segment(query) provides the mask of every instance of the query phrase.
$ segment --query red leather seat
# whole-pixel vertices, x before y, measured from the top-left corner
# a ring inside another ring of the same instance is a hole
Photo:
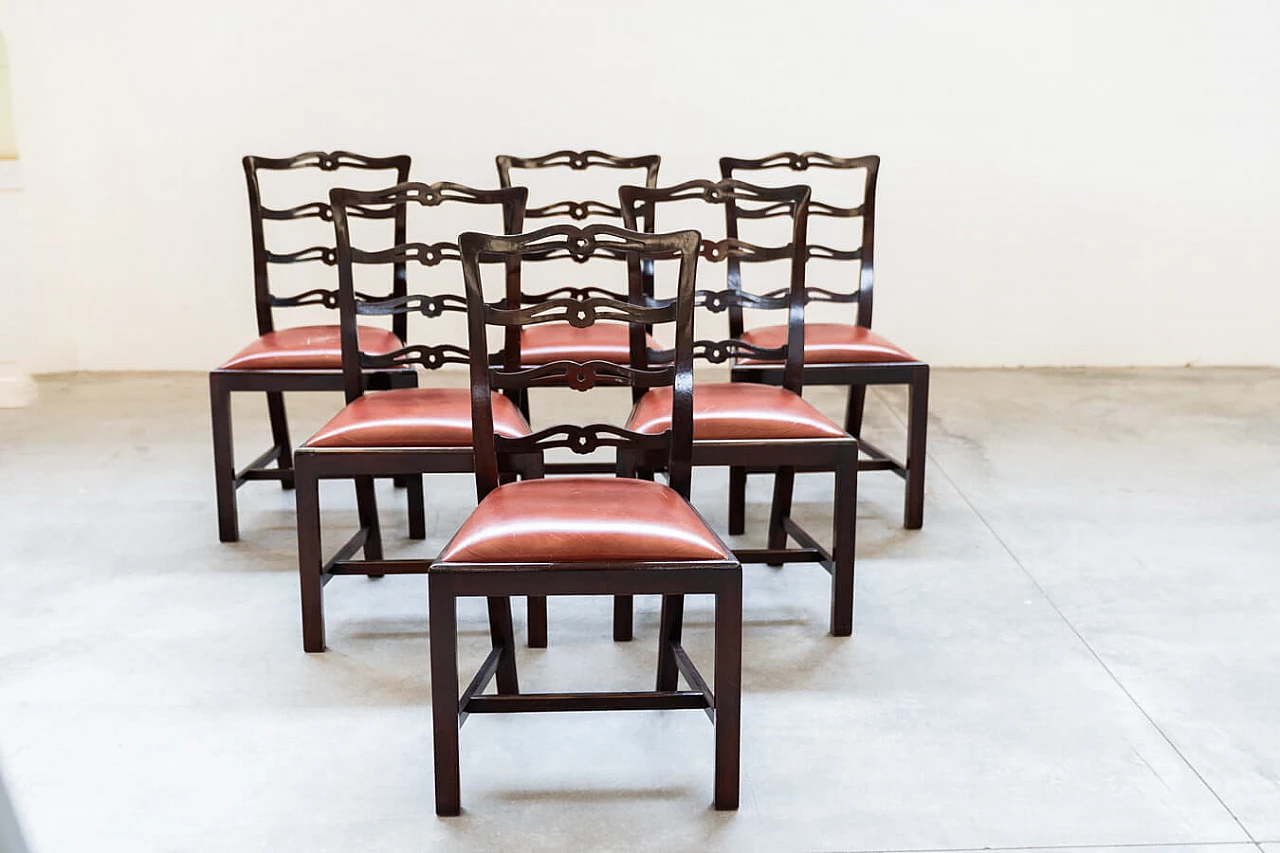
[[[804,362],[808,364],[911,362],[918,361],[907,352],[871,330],[860,326],[829,323],[805,323]],[[743,342],[764,348],[775,348],[786,344],[787,325],[777,325],[757,328],[745,332],[740,338]],[[739,365],[755,365],[779,362],[774,359],[738,358]]]
[[[323,325],[282,329],[263,335],[221,365],[219,370],[340,370],[342,366],[340,334],[338,325]],[[404,345],[393,332],[381,328],[361,326],[358,330],[359,347],[365,353],[378,355],[394,352]]]
[[[472,444],[472,413],[469,389],[462,388],[408,388],[365,394],[347,405],[305,444],[309,447],[468,447]],[[530,434],[529,426],[509,398],[493,393],[494,431],[508,438]]]
[[[693,396],[694,412],[693,436],[695,440],[838,438],[846,436],[844,430],[792,391],[783,388],[751,383],[695,383]],[[655,388],[645,393],[631,414],[626,428],[645,434],[658,434],[671,426],[672,392],[670,388]]]
[[[584,328],[577,328],[566,322],[541,324],[523,328],[521,340],[521,360],[524,366],[538,366],[561,360],[581,362],[597,360],[620,364],[630,364],[629,325],[624,323],[600,322]],[[647,347],[658,349],[657,343],[647,335]]]
[[[502,485],[485,497],[438,558],[445,562],[586,562],[720,560],[732,559],[730,552],[677,492],[661,483],[630,479],[578,477],[557,477],[552,479],[528,480]]]

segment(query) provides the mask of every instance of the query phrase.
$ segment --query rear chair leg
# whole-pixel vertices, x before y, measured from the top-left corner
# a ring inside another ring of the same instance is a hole
[[[293,455],[289,434],[283,396],[283,392],[266,392],[269,419],[274,442],[277,452],[278,469],[287,473],[281,479],[281,487],[286,490],[294,488],[293,463]]]
[[[528,645],[532,648],[546,648],[548,644],[548,627],[547,600],[546,596],[528,596],[526,602]]]
[[[746,469],[741,467],[730,467],[729,475],[728,508],[728,531],[730,535],[742,535],[745,531],[745,509],[747,477]]]
[[[492,647],[502,649],[496,673],[497,693],[502,694],[515,694],[519,692],[515,653],[515,644],[510,597],[489,597],[487,601]]]
[[[863,419],[867,389],[867,385],[850,385],[848,394],[845,421],[845,431],[855,437],[860,437],[860,432]]]
[[[369,476],[357,476],[355,480],[359,521],[362,529],[366,530],[366,540],[364,546],[364,555],[367,560],[383,560],[383,551],[373,478]]]
[[[634,600],[634,595],[614,595],[613,639],[617,642],[623,642],[632,640],[634,635],[634,622],[633,618]]]
[[[774,488],[769,525],[767,548],[772,549],[781,549],[786,547],[787,535],[783,522],[791,513],[795,468],[783,467],[776,470]],[[778,567],[781,563],[772,563],[771,566]]]
[[[664,595],[662,600],[656,685],[657,691],[673,691],[677,689],[679,673],[672,645],[681,643],[684,605],[684,595]]]
[[[838,461],[835,473],[835,482],[832,555],[833,559],[830,631],[835,636],[850,636],[853,630],[857,484],[857,472],[858,452],[856,448],[850,448],[843,458]]]
[[[409,538],[413,540],[426,540],[426,524],[423,474],[407,475],[405,479],[407,495]]]

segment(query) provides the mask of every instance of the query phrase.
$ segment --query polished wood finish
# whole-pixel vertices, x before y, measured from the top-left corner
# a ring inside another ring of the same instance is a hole
[[[240,539],[236,490],[247,481],[273,479],[287,489],[294,488],[293,454],[283,396],[284,392],[343,390],[343,378],[340,370],[237,370],[217,369],[209,373],[210,401],[219,537],[225,543]],[[407,181],[411,162],[409,155],[374,158],[343,151],[306,153],[287,158],[245,157],[242,162],[247,185],[253,253],[255,313],[259,336],[276,330],[275,310],[307,305],[337,308],[337,289],[316,289],[283,297],[271,290],[270,271],[274,265],[305,263],[337,264],[334,247],[313,246],[291,252],[274,252],[268,248],[264,233],[265,221],[330,220],[333,213],[327,201],[314,201],[283,209],[264,206],[259,183],[259,172],[313,168],[327,173],[345,169],[390,172],[397,182]],[[265,392],[273,446],[237,472],[233,451],[231,397],[233,392]],[[414,387],[417,375],[411,370],[380,368],[368,371],[364,379],[376,388]],[[404,296],[405,270],[403,263],[392,266],[391,296]],[[406,223],[401,212],[371,217],[392,219],[395,242],[403,242]],[[394,324],[393,331],[404,340],[404,321]]]
[[[688,500],[692,461],[693,304],[699,235],[692,231],[649,236],[598,224],[584,229],[563,224],[524,235],[498,237],[467,233],[460,237],[467,288],[473,410],[477,493],[482,502],[499,487],[505,458],[567,447],[582,454],[601,446],[616,448],[621,475],[642,464],[670,471],[670,486],[684,502]],[[460,814],[459,727],[473,713],[700,708],[708,713],[716,727],[714,805],[718,810],[738,807],[741,667],[741,566],[734,559],[638,562],[595,560],[552,562],[532,551],[522,563],[518,554],[503,563],[436,562],[429,575],[432,693],[436,809],[439,816]],[[515,647],[510,627],[509,600],[512,595],[662,594],[670,603],[660,645],[656,690],[594,693],[522,693],[515,668]],[[671,427],[655,436],[603,424],[553,426],[523,438],[502,437],[492,431],[492,391],[534,387],[559,381],[581,391],[622,381],[644,388],[673,387]],[[504,342],[522,327],[545,322],[570,322],[583,328],[608,317],[640,327],[653,324],[674,324],[676,341],[669,360],[652,366],[641,356],[626,366],[603,361],[559,362],[530,369],[504,358],[490,359],[489,327],[500,328]],[[483,303],[480,260],[503,261],[509,270],[547,251],[566,251],[582,259],[619,253],[627,258],[630,301],[601,296],[583,300],[560,297],[533,306]],[[714,690],[698,672],[679,643],[679,605],[686,594],[712,594],[717,602]],[[465,595],[489,598],[492,651],[468,686],[459,693],[456,599]],[[678,296],[667,301],[639,295],[642,262],[679,259]],[[496,694],[483,694],[491,678],[497,677]],[[691,689],[678,690],[677,675],[683,674]],[[729,553],[720,542],[716,552]]]
[[[325,651],[322,587],[336,575],[426,573],[430,559],[385,560],[373,482],[374,477],[398,477],[409,483],[410,538],[423,539],[426,535],[422,475],[432,473],[464,473],[472,471],[472,447],[303,446],[296,452],[299,562],[304,650],[311,652]],[[371,251],[352,245],[349,218],[395,212],[402,218],[408,205],[434,207],[443,204],[492,205],[500,213],[503,230],[514,232],[520,230],[527,191],[523,188],[481,190],[450,183],[429,184],[406,182],[383,190],[361,191],[337,188],[329,194],[336,239],[336,261],[339,273],[338,304],[343,350],[342,385],[349,405],[368,391],[365,377],[370,370],[436,369],[447,364],[468,365],[471,356],[465,347],[443,342],[411,343],[387,355],[373,355],[359,350],[357,328],[359,317],[388,315],[403,324],[411,312],[429,319],[466,311],[465,297],[459,293],[404,293],[377,300],[358,298],[354,283],[356,266],[385,265],[397,270],[409,262],[431,267],[461,260],[456,239],[433,242],[409,241],[404,234],[392,247]],[[332,557],[323,558],[318,493],[320,479],[353,479],[356,484],[360,527]],[[523,457],[513,457],[514,468],[538,464]],[[354,558],[362,550],[364,560]]]
[[[905,480],[904,527],[917,530],[923,523],[927,435],[929,365],[921,361],[835,364],[809,364],[804,367],[805,382],[811,385],[836,385],[849,387],[844,428],[859,439],[863,455],[859,470],[890,470]],[[871,329],[874,291],[874,249],[876,192],[880,159],[877,155],[841,158],[815,152],[785,152],[758,159],[720,158],[721,177],[729,179],[742,172],[755,173],[781,168],[797,174],[814,168],[861,171],[865,176],[861,203],[847,208],[812,200],[809,215],[861,220],[858,246],[851,250],[810,244],[805,248],[809,258],[837,261],[856,268],[855,275],[845,277],[848,285],[839,289],[807,288],[806,301],[842,303],[856,306],[856,317],[850,318],[860,326]],[[908,385],[907,454],[902,462],[860,437],[867,385]],[[747,474],[756,470],[737,466],[730,473],[730,533],[742,533]],[[767,365],[736,365],[732,371],[732,380],[777,384],[784,381],[780,367]],[[758,212],[740,210],[732,206],[726,207],[726,226],[730,237],[737,238],[741,220],[763,218]],[[739,335],[744,331],[741,311],[729,312],[731,334]],[[731,264],[731,282],[740,287],[740,281]]]
[[[787,337],[785,346],[768,352],[733,337],[722,341],[700,340],[694,343],[695,355],[713,364],[749,355],[781,360],[776,373],[780,384],[797,396],[803,391],[804,309],[806,303],[807,227],[810,190],[806,185],[767,188],[732,180],[712,181],[698,180],[664,188],[621,187],[619,193],[626,226],[650,232],[656,229],[657,208],[684,202],[702,202],[758,216],[777,215],[791,217],[790,241],[784,246],[758,246],[731,235],[720,241],[702,239],[698,252],[704,261],[726,264],[727,288],[720,291],[698,290],[694,303],[706,313],[739,312],[744,308],[787,311]],[[735,549],[739,561],[777,564],[797,558],[820,563],[832,576],[830,631],[837,636],[849,636],[853,629],[857,441],[850,435],[825,438],[752,438],[748,421],[744,420],[742,439],[694,440],[692,463],[696,466],[726,466],[734,469],[775,473],[775,488],[765,549]],[[835,472],[833,543],[829,552],[816,546],[816,540],[790,517],[791,486],[796,470]],[[740,265],[774,261],[790,264],[789,286],[781,291],[757,296],[739,286]],[[631,602],[622,598],[615,602],[615,640],[631,639]],[[800,549],[787,548],[788,539],[798,540]],[[741,506],[735,520],[741,524]]]

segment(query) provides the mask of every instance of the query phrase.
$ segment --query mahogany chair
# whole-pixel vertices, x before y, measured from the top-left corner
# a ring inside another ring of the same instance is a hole
[[[806,384],[849,386],[844,429],[857,438],[867,458],[860,460],[859,470],[890,470],[905,480],[904,528],[919,529],[923,522],[929,375],[929,366],[871,329],[873,308],[875,203],[879,156],[839,158],[815,152],[777,154],[756,160],[725,157],[720,159],[721,176],[729,180],[737,173],[783,168],[798,173],[814,168],[862,172],[862,203],[846,208],[811,200],[809,215],[860,220],[860,240],[854,249],[838,249],[812,244],[807,247],[808,258],[844,262],[851,270],[842,283],[836,275],[821,281],[832,289],[809,286],[806,301],[856,305],[856,315],[851,323],[806,323],[804,380]],[[867,385],[908,385],[907,454],[903,462],[860,437]],[[731,373],[733,381],[780,383],[784,372],[780,364],[745,357],[734,364]],[[729,315],[731,333],[748,342],[770,347],[783,339],[785,326],[767,326],[744,331],[741,310],[734,308]],[[742,532],[747,474],[757,472],[749,467],[731,471],[731,533]],[[778,213],[742,211],[731,205],[726,208],[728,235],[738,237],[740,219],[758,219]],[[731,273],[731,286],[740,286],[736,272]]]
[[[758,297],[732,285],[737,266],[730,267],[730,287],[721,291],[698,290],[696,305],[710,313],[743,308],[786,311],[785,337],[770,347],[739,339],[695,341],[694,356],[715,364],[742,358],[777,359],[782,365],[780,387],[745,382],[699,383],[694,390],[692,465],[742,467],[776,474],[766,549],[735,549],[735,556],[744,563],[818,562],[832,577],[830,629],[835,636],[850,636],[853,626],[855,521],[858,444],[853,437],[803,399],[804,312],[807,218],[810,190],[805,186],[766,188],[731,180],[716,181],[696,180],[665,188],[621,187],[619,191],[626,227],[652,233],[658,206],[692,201],[757,211],[776,211],[791,218],[790,242],[781,247],[763,247],[733,238],[700,242],[700,256],[707,261],[749,263],[784,261],[789,265],[790,285],[780,293]],[[835,472],[833,538],[829,552],[791,516],[792,486],[796,470]],[[659,389],[645,392],[630,417],[627,427],[643,434],[660,431],[669,425],[667,390]],[[632,600],[621,596],[615,600],[614,639],[627,640],[632,636]],[[789,537],[802,547],[787,548]],[[647,348],[636,351],[649,358]]]
[[[402,345],[389,352],[370,351],[358,334],[359,317],[391,315],[403,327],[410,313],[433,319],[467,311],[462,293],[431,294],[414,292],[383,300],[358,300],[354,283],[356,266],[403,266],[410,261],[428,267],[461,260],[456,241],[406,242],[404,238],[390,248],[369,252],[352,245],[349,219],[412,204],[430,208],[446,204],[493,205],[501,212],[503,231],[519,232],[526,195],[525,188],[479,190],[452,183],[402,183],[381,191],[335,189],[330,192],[339,276],[338,296],[344,388],[348,404],[296,452],[299,561],[304,649],[309,652],[325,651],[322,587],[336,575],[426,573],[430,560],[416,559],[385,560],[373,486],[373,477],[407,477],[419,486],[424,473],[469,473],[474,465],[471,443],[471,392],[466,388],[402,388],[367,393],[363,377],[370,370],[420,367],[430,370],[449,364],[469,364],[468,349],[448,343]],[[355,479],[360,529],[326,561],[322,554],[319,484],[320,479]],[[491,401],[497,429],[509,437],[528,434],[527,422],[509,399],[500,395]],[[425,539],[423,492],[418,487],[410,491],[410,538]],[[363,548],[364,559],[353,558]]]
[[[332,211],[326,201],[314,201],[287,208],[271,208],[262,203],[258,173],[305,169],[333,172],[348,169],[391,173],[397,182],[407,181],[411,161],[408,155],[374,158],[343,151],[306,153],[288,158],[245,157],[242,161],[247,182],[252,240],[256,314],[259,337],[209,374],[219,539],[225,543],[239,540],[237,489],[248,481],[275,479],[287,490],[294,487],[293,454],[282,393],[298,391],[341,391],[344,385],[338,324],[276,328],[275,309],[308,306],[338,307],[337,289],[316,288],[290,296],[278,296],[271,291],[271,267],[304,263],[336,264],[335,249],[319,245],[285,253],[268,250],[263,228],[265,221],[332,220]],[[231,407],[232,392],[265,392],[274,445],[237,473],[234,459]],[[368,352],[385,353],[401,347],[406,327],[401,317],[389,330],[372,326],[359,328],[360,343]],[[368,370],[365,378],[372,387],[411,387],[417,384],[415,371],[402,368]],[[403,242],[406,225],[403,209],[352,214],[373,219],[392,219],[396,243]],[[390,296],[405,295],[405,265],[393,264]]]
[[[629,361],[629,335],[625,326],[615,323],[599,323],[582,329],[567,323],[555,323],[523,329],[516,344],[520,348],[522,363],[535,366],[566,359],[601,360],[624,364]],[[661,158],[656,154],[633,157],[619,157],[595,150],[578,151],[562,150],[538,157],[496,156],[496,164],[501,187],[512,186],[514,172],[552,168],[566,168],[578,172],[594,169],[605,169],[634,174],[643,171],[644,186],[656,187]],[[607,200],[566,200],[527,208],[526,221],[546,220],[547,224],[606,219],[621,223],[621,212],[613,199]],[[620,298],[623,294],[607,291],[593,285],[584,287],[562,286],[544,292],[518,294],[525,304],[535,304],[548,299],[562,296],[579,299],[601,296]],[[526,258],[525,262],[563,258],[565,253],[552,252],[538,258]],[[517,397],[524,415],[529,416],[529,401],[526,393]]]
[[[471,371],[478,506],[430,568],[429,591],[436,811],[440,816],[460,813],[459,728],[471,713],[703,708],[715,725],[715,809],[738,807],[741,668],[741,565],[689,504],[693,421],[692,370],[693,297],[699,236],[696,231],[644,236],[607,225],[558,225],[520,236],[495,237],[466,232],[460,238],[467,288],[470,349],[473,354],[489,353],[488,327],[502,328],[504,335],[547,322],[567,322],[584,329],[599,321],[675,325],[675,345],[671,362],[656,368],[633,368],[605,360],[559,361],[535,367],[472,358]],[[606,595],[615,593],[664,595],[655,691],[520,693],[508,602],[511,595]],[[606,297],[577,300],[562,298],[514,309],[483,304],[479,263],[484,257],[523,260],[550,249],[569,251],[582,260],[603,254],[629,253],[628,278],[639,277],[639,254],[659,262],[679,260],[679,284],[675,299],[624,302]],[[518,439],[497,432],[492,393],[562,381],[583,392],[608,376],[651,390],[668,389],[668,428],[641,434],[607,424],[555,426]],[[670,471],[670,485],[622,477],[560,477],[499,484],[502,457],[563,447],[586,453],[599,446],[617,448],[620,470],[640,462]],[[457,654],[457,598],[464,596],[489,596],[492,651],[460,696]],[[684,595],[709,593],[715,597],[714,691],[680,644]],[[482,695],[496,674],[496,695]],[[678,690],[683,675],[690,689]]]

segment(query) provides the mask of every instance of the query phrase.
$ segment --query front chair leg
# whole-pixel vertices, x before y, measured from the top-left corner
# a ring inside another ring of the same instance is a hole
[[[909,529],[921,529],[923,522],[928,413],[929,369],[927,365],[917,372],[910,384],[908,420],[908,446],[906,470],[906,486],[904,516],[904,528]]]
[[[615,595],[614,600],[613,635],[614,642],[624,642],[632,640],[634,635],[634,595]]]
[[[736,810],[739,805],[740,777],[740,727],[742,639],[742,577],[740,567],[735,570],[715,597],[715,661],[714,665],[715,755],[714,809],[719,810]]]
[[[788,537],[783,521],[790,516],[792,504],[795,470],[791,467],[783,467],[776,470],[774,489],[769,522],[767,548],[772,549],[782,549],[786,547]],[[782,563],[770,563],[771,566],[778,567]]]
[[[832,558],[834,563],[832,574],[830,631],[835,636],[850,636],[853,630],[856,527],[857,481],[858,450],[851,447],[837,462],[835,473]]]
[[[323,566],[320,511],[318,493],[318,480],[308,471],[305,463],[296,480],[297,533],[304,650],[308,652],[323,652],[325,648],[325,630],[323,608],[323,579],[321,574]]]
[[[219,538],[220,542],[235,542],[239,539],[234,457],[230,394],[216,374],[210,374],[210,398],[217,511]]]
[[[457,663],[457,631],[456,600],[451,577],[431,573],[428,577],[429,592],[430,669],[431,679],[436,814],[440,816],[455,816],[460,814],[459,710],[459,683]]]
[[[269,420],[276,451],[278,468],[285,473],[281,480],[281,487],[286,490],[294,488],[293,463],[293,456],[286,415],[283,392],[266,392]]]

